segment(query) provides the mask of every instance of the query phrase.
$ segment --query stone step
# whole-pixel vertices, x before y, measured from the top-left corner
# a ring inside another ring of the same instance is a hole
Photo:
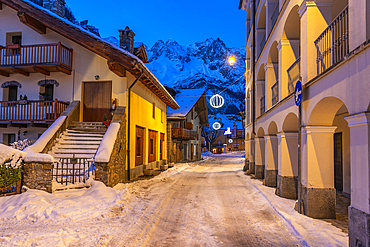
[[[91,159],[93,158],[95,154],[58,154],[48,153],[51,155],[56,159],[65,158],[86,158]]]
[[[62,133],[66,133],[75,134],[73,133],[80,134],[94,134],[105,135],[103,134],[107,131],[106,130],[102,131],[104,130],[100,130],[94,131],[96,132],[89,130],[91,131],[76,130],[68,129],[66,130]]]
[[[95,149],[54,149],[53,148],[52,153],[57,154],[63,154],[61,153],[68,154],[95,154],[97,150]]]
[[[62,134],[64,135],[62,136],[75,137],[102,137],[105,135],[101,133],[97,134],[85,133],[80,132],[82,133],[73,133],[67,132]]]
[[[58,142],[59,140],[78,141],[100,141],[100,143],[103,138],[101,137],[74,137],[62,136],[62,138],[57,138]]]
[[[107,129],[105,128],[106,129],[100,128],[84,128],[77,127],[73,128],[70,128],[70,130],[80,131],[85,133],[89,133],[93,132],[94,133],[98,132],[99,133],[103,133],[103,134],[105,133]]]
[[[89,125],[91,126],[96,125],[103,125],[103,123],[101,122],[77,122],[73,121],[72,124],[73,125],[86,125],[84,126]]]
[[[66,140],[60,139],[58,142],[58,144],[65,145],[100,145],[101,141],[84,141],[78,140],[80,141]]]
[[[65,144],[57,144],[52,148],[63,149],[77,149],[75,148],[82,149],[98,149],[99,145],[100,144],[94,145],[88,145],[90,144],[85,145],[84,143],[75,145]]]

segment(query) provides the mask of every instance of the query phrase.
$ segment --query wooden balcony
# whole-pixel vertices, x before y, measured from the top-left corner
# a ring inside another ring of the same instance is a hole
[[[54,101],[23,100],[15,101],[0,101],[0,124],[4,125],[9,123],[14,124],[19,124],[40,123],[45,124],[55,121],[68,106],[69,102],[58,101],[56,98]]]
[[[50,76],[50,72],[61,72],[70,75],[72,70],[73,50],[65,46],[59,42],[60,43],[50,44],[26,45],[10,45],[6,47],[0,46],[0,75],[9,77],[10,74],[21,74],[25,76],[29,76],[29,73],[39,73]]]
[[[174,139],[178,139],[193,140],[197,139],[197,135],[196,131],[194,131],[182,128],[172,128],[172,138]]]

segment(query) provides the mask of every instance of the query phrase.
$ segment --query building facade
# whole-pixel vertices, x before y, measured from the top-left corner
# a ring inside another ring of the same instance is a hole
[[[246,156],[249,172],[262,179],[267,186],[277,186],[276,194],[283,197],[295,199],[300,195],[303,213],[313,218],[335,218],[336,192],[352,199],[349,209],[349,246],[370,246],[370,165],[369,161],[370,119],[369,106],[370,96],[368,75],[370,71],[370,64],[367,58],[370,54],[370,4],[367,0],[241,0],[239,8],[245,10],[247,15],[246,76]],[[301,119],[295,101],[295,85],[299,79],[302,83]],[[299,173],[299,160],[301,164],[301,173]],[[301,191],[297,191],[301,183]]]
[[[166,161],[167,107],[179,108],[174,99],[146,67],[144,63],[147,59],[144,44],[134,48],[134,32],[127,27],[119,32],[124,46],[118,47],[85,30],[62,17],[59,10],[64,1],[44,1],[44,5],[47,9],[28,1],[0,1],[0,82],[1,86],[0,95],[0,141],[6,144],[19,139],[36,140],[63,112],[71,102],[79,102],[78,122],[97,122],[103,124],[104,119],[115,113],[115,109],[120,108],[126,116],[125,124],[126,128],[124,138],[131,136],[130,141],[126,140],[124,150],[130,150],[126,159],[126,168],[133,173],[131,177],[137,177],[143,170],[143,166],[153,162]],[[84,158],[93,158],[96,153],[90,153]]]
[[[181,107],[176,110],[168,109],[167,117],[168,123],[171,127],[171,150],[173,157],[173,162],[197,161],[201,159],[201,126],[208,126],[208,115],[206,97],[206,91],[203,89],[186,89],[176,94],[175,99]]]

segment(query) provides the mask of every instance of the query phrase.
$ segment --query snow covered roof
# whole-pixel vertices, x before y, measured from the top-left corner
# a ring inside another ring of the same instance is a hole
[[[92,33],[64,18],[62,18],[54,13],[28,0],[2,0],[1,2],[7,6],[25,14],[32,20],[28,24],[34,29],[41,25],[42,25],[60,34],[95,53],[105,58],[109,62],[115,62],[122,66],[135,76],[139,76],[143,70],[144,73],[140,81],[151,90],[156,95],[160,98],[171,108],[176,109],[179,107],[176,102],[154,75],[149,70],[145,65],[138,57]]]
[[[167,110],[167,116],[170,117],[185,117],[198,101],[202,95],[203,94],[205,93],[205,89],[185,89],[180,91],[180,93],[176,94],[175,99],[179,105],[181,107],[180,108],[176,110],[170,109]]]
[[[237,117],[234,115],[226,115],[216,114],[216,120],[214,115],[213,115],[208,118],[210,128],[214,124],[212,123],[219,122],[223,125],[221,129],[225,129],[226,130],[229,126],[232,130],[234,127],[234,122],[238,130],[243,128],[241,117]]]

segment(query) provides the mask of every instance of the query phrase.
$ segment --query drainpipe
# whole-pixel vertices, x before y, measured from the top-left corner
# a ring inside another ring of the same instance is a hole
[[[131,178],[130,177],[130,130],[131,110],[130,106],[131,96],[131,90],[132,88],[141,77],[144,73],[145,72],[141,72],[141,73],[130,86],[128,90],[128,132],[127,139],[128,143],[127,147],[127,152],[128,170],[128,180],[129,182]]]
[[[255,38],[256,31],[255,33],[256,25],[256,12],[255,8],[256,8],[255,4],[255,0],[253,0],[252,3],[253,16],[252,43],[252,65],[253,75],[252,88],[253,86],[252,95],[253,98],[252,103],[253,108],[252,115],[252,127],[253,125],[252,131],[254,135],[256,135],[255,128],[255,114],[256,108],[255,110],[256,102],[255,98],[256,96],[256,83],[255,79],[256,75],[255,70],[256,70],[255,66],[256,66],[255,62],[256,56],[255,58],[256,47],[255,49],[256,43],[256,36]]]

